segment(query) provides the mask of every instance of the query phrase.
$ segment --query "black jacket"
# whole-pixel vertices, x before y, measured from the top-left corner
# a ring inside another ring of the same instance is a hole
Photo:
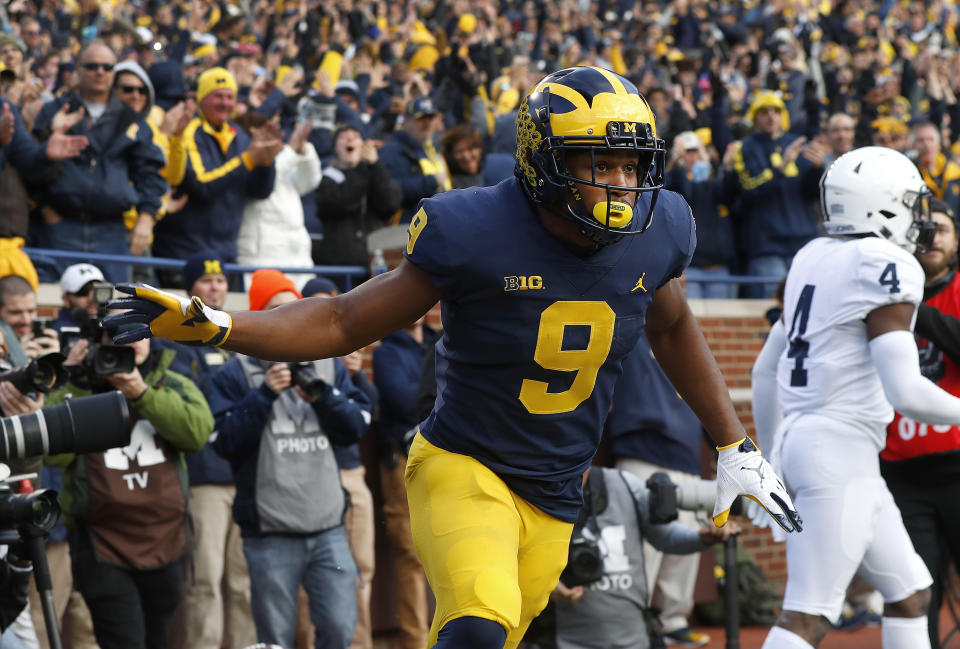
[[[153,142],[153,132],[149,125],[131,109],[113,97],[108,104],[105,113],[90,126],[86,117],[68,132],[72,135],[86,135],[90,144],[76,157],[62,162],[58,176],[46,189],[46,201],[65,218],[85,216],[93,220],[118,220],[134,205],[140,213],[157,214],[161,207],[161,200],[167,190],[167,181],[158,173],[165,163],[164,153]],[[77,95],[67,95],[50,101],[43,106],[34,124],[34,133],[42,140],[49,136],[49,127],[54,116],[63,104],[69,104],[71,112],[84,104]]]
[[[392,180],[386,168],[379,162],[372,164],[362,162],[352,169],[344,170],[329,166],[324,169],[322,181],[315,193],[318,216],[323,224],[323,239],[314,250],[315,262],[328,265],[368,265],[366,238],[369,233],[388,224],[391,215],[399,209],[402,198],[400,186]]]

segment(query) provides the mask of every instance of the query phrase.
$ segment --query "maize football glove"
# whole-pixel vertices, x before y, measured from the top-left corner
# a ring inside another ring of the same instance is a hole
[[[103,326],[108,329],[119,329],[113,336],[115,344],[124,344],[150,336],[167,339],[187,345],[222,345],[229,335],[232,327],[232,319],[227,313],[204,305],[200,297],[184,298],[154,288],[145,284],[116,284],[116,290],[133,296],[111,300],[107,306],[111,309],[130,309],[124,313],[109,316],[103,320]]]

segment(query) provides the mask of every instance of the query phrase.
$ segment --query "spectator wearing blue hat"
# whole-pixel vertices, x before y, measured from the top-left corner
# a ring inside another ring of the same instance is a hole
[[[405,223],[410,221],[421,199],[430,197],[439,192],[446,191],[452,188],[449,171],[443,159],[434,146],[433,136],[440,128],[437,109],[430,97],[417,97],[408,102],[405,109],[403,127],[393,135],[380,152],[380,157],[391,176],[400,183],[403,193],[402,210],[395,222]]]
[[[322,222],[323,239],[313,241],[313,258],[315,263],[325,265],[354,265],[367,266],[368,258],[366,239],[369,233],[388,224],[391,216],[400,208],[402,197],[400,185],[391,178],[390,173],[379,159],[377,149],[372,141],[364,139],[358,124],[350,123],[337,126],[334,139],[334,159],[325,167],[320,184],[315,194],[318,216]]]
[[[184,646],[194,649],[218,649],[225,639],[227,646],[245,646],[256,641],[256,631],[252,620],[249,577],[239,529],[232,516],[232,506],[236,490],[230,464],[213,449],[212,442],[205,443],[200,452],[186,454],[186,462],[190,483],[189,504],[194,523],[193,580],[184,583]],[[204,251],[189,258],[183,269],[183,287],[189,296],[199,297],[205,304],[223,305],[229,290],[221,256],[212,251]],[[156,338],[154,346],[175,350],[176,355],[169,368],[193,380],[206,396],[209,381],[234,354],[213,346],[187,346]]]

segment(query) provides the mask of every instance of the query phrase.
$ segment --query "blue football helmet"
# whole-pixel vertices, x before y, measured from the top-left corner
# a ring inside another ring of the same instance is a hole
[[[515,173],[533,203],[556,212],[577,223],[581,233],[599,246],[610,244],[626,235],[639,234],[649,228],[659,191],[662,187],[666,156],[665,142],[657,136],[653,112],[634,84],[620,75],[598,67],[574,66],[548,75],[529,92],[519,107],[516,122],[517,143]],[[572,177],[565,158],[568,152],[590,151],[592,155],[601,150],[636,151],[639,187],[626,187],[604,184],[592,179]],[[606,189],[607,199],[588,210],[577,188],[577,183]],[[651,193],[647,212],[642,221],[635,219],[634,212],[643,193]],[[611,190],[633,192],[636,198],[633,206],[612,199]]]

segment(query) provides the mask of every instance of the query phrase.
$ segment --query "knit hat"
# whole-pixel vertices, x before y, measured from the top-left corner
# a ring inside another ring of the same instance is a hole
[[[259,269],[252,274],[248,291],[250,310],[257,311],[262,310],[275,295],[287,291],[295,294],[298,299],[302,298],[302,294],[297,289],[292,280],[280,271],[272,269]]]
[[[790,118],[785,103],[778,93],[768,90],[759,90],[755,96],[746,114],[746,119],[751,122],[754,122],[756,113],[761,109],[771,107],[779,109],[781,117],[781,127],[784,132],[789,131],[790,123]]]
[[[0,48],[10,44],[14,45],[23,52],[25,53],[25,48],[22,42],[15,36],[11,34],[4,33],[0,33]]]
[[[234,77],[229,71],[221,67],[215,67],[205,71],[199,76],[196,99],[199,104],[207,95],[216,90],[226,88],[231,89],[235,95],[238,90],[238,86]]]
[[[183,281],[183,287],[185,291],[190,292],[195,282],[202,276],[212,274],[219,274],[224,275],[222,259],[218,254],[212,251],[205,251],[192,256],[187,261],[182,271]]]
[[[339,290],[335,283],[326,277],[318,276],[308,281],[302,288],[302,292],[303,296],[309,297],[320,293],[324,293],[333,296],[339,295]]]
[[[342,132],[349,130],[353,130],[358,132],[361,137],[365,139],[365,135],[363,125],[357,120],[348,120],[348,121],[337,123],[332,134],[332,139],[335,144],[337,139]]]
[[[155,91],[156,104],[166,111],[185,98],[187,90],[183,77],[182,67],[176,60],[165,60],[152,64],[147,72]]]

